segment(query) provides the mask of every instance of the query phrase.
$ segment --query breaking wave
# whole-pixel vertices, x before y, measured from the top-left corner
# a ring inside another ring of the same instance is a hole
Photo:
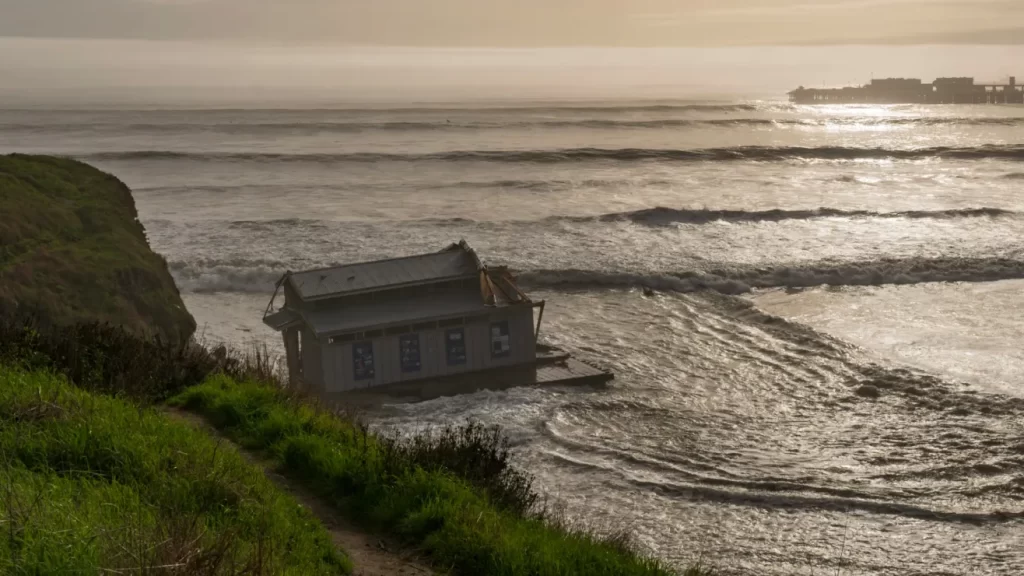
[[[600,221],[604,222],[625,221],[654,226],[679,223],[702,224],[719,221],[734,222],[775,222],[787,220],[800,220],[822,218],[895,218],[918,219],[948,219],[978,217],[999,217],[1018,216],[1017,212],[996,208],[974,208],[927,211],[914,210],[910,211],[882,212],[863,210],[848,210],[829,208],[798,210],[777,209],[758,211],[695,209],[677,209],[658,207],[638,211],[609,214],[595,217],[556,217],[576,221]]]
[[[303,134],[334,133],[448,131],[456,130],[559,129],[657,129],[686,128],[862,126],[869,127],[902,126],[1006,126],[1011,127],[1024,125],[1024,117],[983,118],[971,117],[839,117],[808,119],[786,118],[666,118],[644,119],[612,118],[544,118],[532,118],[497,120],[430,119],[418,120],[358,120],[275,122],[184,122],[119,124],[112,122],[32,125],[34,124],[1,124],[0,130],[52,133],[75,131],[165,133],[192,132],[198,130],[227,134],[259,134],[282,133]],[[677,110],[732,111],[757,110],[752,108],[713,107],[709,108],[682,108]],[[567,109],[570,113],[590,109]]]
[[[851,210],[821,207],[810,209],[774,209],[754,211],[721,209],[678,209],[663,207],[590,216],[552,216],[545,218],[541,222],[603,223],[626,222],[653,227],[686,224],[702,225],[718,222],[743,223],[775,222],[832,218],[948,220],[964,218],[999,218],[1020,217],[1022,213],[1006,209],[985,207],[938,210],[915,210],[882,212],[866,210]],[[445,225],[455,223],[485,223],[463,218],[415,220],[419,223]],[[287,225],[293,221],[274,221]],[[504,221],[508,222],[527,223],[531,221]],[[489,221],[486,223],[499,223],[503,221]],[[303,223],[295,220],[296,225]]]
[[[332,182],[328,185],[274,184],[189,185],[159,186],[142,186],[133,188],[133,192],[155,194],[194,193],[198,192],[214,194],[255,192],[280,193],[338,191],[359,191],[376,190],[393,191],[404,186],[413,187],[417,190],[470,190],[493,189],[535,191],[561,191],[591,188],[628,187],[633,188],[677,185],[681,182],[668,179],[647,178],[639,179],[611,179],[539,179],[468,180],[417,184],[398,183],[390,181],[378,182]]]
[[[367,153],[315,154],[237,153],[196,153],[169,151],[133,151],[100,153],[83,156],[87,160],[165,160],[257,162],[261,163],[284,162],[331,163],[400,161],[408,162],[423,161],[456,162],[461,161],[476,161],[510,163],[566,163],[596,161],[663,161],[667,162],[794,161],[829,160],[833,161],[883,159],[902,160],[952,159],[959,160],[999,160],[1024,161],[1024,145],[987,145],[976,147],[938,147],[902,149],[827,146],[823,147],[779,147],[753,146],[684,150],[633,148],[616,149],[582,148],[547,150],[470,150],[417,154]]]
[[[272,293],[275,285],[288,267],[285,263],[267,260],[201,260],[192,262],[172,261],[167,265],[179,290],[188,293],[214,293],[227,292],[250,293]]]
[[[984,282],[1024,278],[1024,261],[999,258],[912,258],[815,265],[725,269],[668,273],[650,273],[582,270],[577,269],[524,271],[519,275],[522,285],[535,288],[585,290],[627,288],[648,288],[661,291],[692,292],[708,290],[730,295],[746,294],[756,289],[781,288],[807,288],[821,286],[866,286],[899,285],[939,282]]]
[[[882,501],[851,497],[826,497],[804,494],[784,494],[768,492],[738,492],[714,487],[635,480],[631,484],[637,487],[671,495],[676,498],[684,498],[776,509],[797,509],[808,508],[838,511],[858,510],[870,513],[896,515],[906,517],[939,521],[978,524],[1024,519],[1024,512],[958,512],[941,510],[897,501]]]
[[[767,267],[741,267],[664,273],[574,269],[524,270],[519,272],[519,280],[524,287],[539,289],[591,290],[647,288],[659,291],[684,292],[711,291],[728,295],[742,295],[757,289],[784,288],[806,288],[822,286],[873,286],[944,282],[984,282],[1024,278],[1024,261],[1001,258],[910,258],[844,263]],[[190,262],[177,261],[169,263],[171,273],[181,291],[197,293],[236,292],[269,294],[286,269],[299,269],[307,264],[262,260],[201,260]],[[325,265],[321,263],[308,263],[308,267]]]

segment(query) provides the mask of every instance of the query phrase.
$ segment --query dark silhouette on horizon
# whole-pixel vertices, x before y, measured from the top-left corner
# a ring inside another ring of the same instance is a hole
[[[810,104],[821,103],[871,103],[904,104],[920,103],[935,104],[1024,104],[1024,86],[1016,84],[1016,77],[1010,77],[1007,84],[976,84],[974,78],[966,77],[950,78],[940,78],[928,85],[919,79],[893,78],[872,80],[870,84],[856,87],[809,89],[802,86],[789,93],[790,100],[796,103]]]

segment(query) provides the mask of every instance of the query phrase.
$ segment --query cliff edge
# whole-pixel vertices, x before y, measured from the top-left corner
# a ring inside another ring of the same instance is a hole
[[[32,313],[55,325],[97,321],[120,325],[134,333],[181,343],[195,333],[196,323],[184,305],[164,259],[150,249],[129,188],[118,179],[91,166],[69,159],[42,156],[10,155],[0,157],[0,314]]]

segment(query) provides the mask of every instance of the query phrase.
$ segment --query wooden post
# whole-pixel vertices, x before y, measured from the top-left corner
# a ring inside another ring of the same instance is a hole
[[[545,301],[541,301],[534,306],[540,306],[540,312],[538,317],[537,324],[535,332],[535,343],[539,338],[539,334],[541,325],[543,318],[546,303]]]

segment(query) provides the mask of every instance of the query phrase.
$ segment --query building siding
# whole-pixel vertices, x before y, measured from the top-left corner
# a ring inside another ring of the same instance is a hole
[[[301,332],[302,341],[301,342],[302,350],[301,354],[303,371],[303,379],[307,384],[315,389],[321,390],[325,390],[324,380],[324,376],[322,368],[322,349],[319,341],[310,330],[306,329]]]
[[[323,372],[324,384],[323,389],[328,392],[334,392],[341,391],[335,389],[339,381],[340,374],[339,369],[336,363],[337,357],[335,347],[329,344],[327,339],[321,339],[320,342],[322,351],[323,351],[321,360]]]
[[[531,363],[536,359],[536,347],[533,310],[528,306],[495,309],[489,316],[470,320],[462,326],[438,328],[415,332],[420,338],[420,372],[403,373],[400,358],[400,335],[389,335],[373,339],[374,375],[372,380],[355,381],[353,369],[353,342],[330,344],[324,342],[322,358],[318,346],[315,358],[318,365],[317,375],[326,380],[322,389],[330,392],[342,392],[401,382],[483,370],[497,367]],[[465,329],[466,364],[462,366],[449,366],[447,362],[446,333],[453,328]],[[506,357],[492,358],[490,332],[492,322],[509,321],[510,354]],[[306,354],[303,354],[304,367],[308,366]]]

